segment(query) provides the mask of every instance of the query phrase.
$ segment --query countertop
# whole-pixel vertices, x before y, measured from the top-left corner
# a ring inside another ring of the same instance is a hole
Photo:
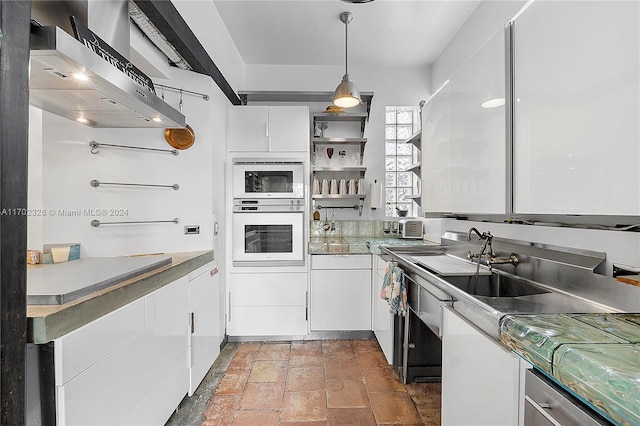
[[[502,344],[533,364],[540,371],[581,399],[612,422],[619,425],[640,425],[640,321],[640,314],[560,314],[556,315],[508,315],[501,321],[501,340]]]
[[[166,253],[162,255],[149,255],[149,257],[171,256],[171,263],[72,301],[59,305],[27,305],[27,341],[33,343],[46,343],[76,329],[164,286],[214,260],[214,252],[211,250],[175,253]],[[47,264],[37,267],[46,268]]]

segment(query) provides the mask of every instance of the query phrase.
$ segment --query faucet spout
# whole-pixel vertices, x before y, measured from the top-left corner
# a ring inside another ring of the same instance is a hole
[[[472,233],[476,233],[480,239],[484,239],[483,234],[482,234],[474,227],[473,227],[469,229],[467,233],[467,240],[470,241]]]
[[[473,227],[468,230],[467,235],[467,240],[470,241],[471,239],[472,233],[474,233],[478,236],[480,240],[488,240],[490,246],[493,237],[490,232],[491,231],[488,231],[481,233],[474,227]]]

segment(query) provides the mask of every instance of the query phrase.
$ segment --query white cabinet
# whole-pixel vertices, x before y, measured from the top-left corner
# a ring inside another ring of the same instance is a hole
[[[216,262],[211,262],[189,275],[189,287],[190,339],[189,351],[190,361],[190,376],[189,397],[193,394],[217,357],[220,352],[220,345],[224,336],[223,303],[220,296],[220,277]]]
[[[533,2],[514,22],[515,51],[514,104],[514,213],[552,214],[640,215],[640,172],[638,166],[640,155],[640,95],[640,31],[639,27],[640,3],[636,1],[596,2],[571,1],[551,2]]]
[[[380,297],[380,293],[384,282],[384,276],[387,263],[381,256],[373,255],[374,264],[373,271],[373,277],[372,312],[372,327],[377,340],[389,364],[393,363],[394,322],[394,315],[389,312],[389,303]]]
[[[311,255],[310,327],[311,331],[344,330],[371,330],[371,255]]]
[[[308,106],[235,106],[228,108],[228,151],[239,151],[272,152],[285,151],[308,152],[310,133]]]
[[[298,336],[307,334],[307,273],[294,273],[280,272],[278,273],[230,273],[227,278],[227,335],[232,336],[266,336],[289,335]]]
[[[505,106],[488,107],[485,102],[495,99],[505,100],[505,32],[501,29],[452,74],[445,86],[430,99],[423,110],[422,147],[422,207],[424,212],[470,212],[492,214],[504,213],[506,208],[506,173]]]
[[[445,306],[443,314],[442,357],[442,425],[502,426],[518,425],[519,385],[520,368],[518,357],[505,349],[497,342],[484,334],[459,315],[451,308]]]
[[[116,424],[163,424],[187,392],[189,385],[187,355],[188,323],[188,278],[185,276],[140,299],[90,323],[54,341],[55,360],[57,421],[59,425]]]

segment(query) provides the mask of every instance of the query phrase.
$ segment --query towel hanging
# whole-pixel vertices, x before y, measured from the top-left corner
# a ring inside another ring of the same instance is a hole
[[[405,316],[407,311],[407,303],[406,282],[403,270],[399,267],[398,267],[396,262],[390,261],[387,265],[380,295],[380,297],[388,302],[390,313]]]

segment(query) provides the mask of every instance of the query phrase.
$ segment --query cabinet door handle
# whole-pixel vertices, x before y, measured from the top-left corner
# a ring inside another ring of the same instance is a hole
[[[231,322],[231,292],[228,292],[228,321]]]
[[[191,330],[191,334],[194,334],[195,332],[195,313],[191,311],[190,316]]]
[[[308,314],[309,310],[308,303],[308,291],[305,291],[305,321],[308,321]]]

